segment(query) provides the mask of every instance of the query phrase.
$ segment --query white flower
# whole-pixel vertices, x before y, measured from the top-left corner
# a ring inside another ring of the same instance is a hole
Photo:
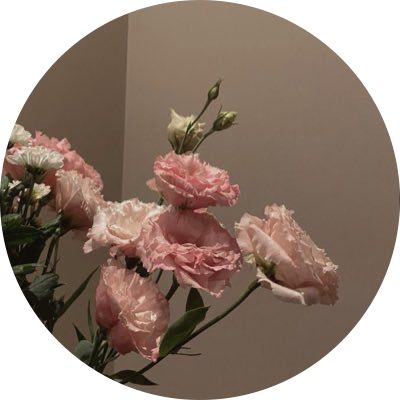
[[[48,195],[51,191],[51,187],[42,183],[40,184],[35,183],[33,188],[32,195],[32,200],[35,202],[43,198]]]
[[[11,190],[20,184],[22,182],[19,180],[14,180],[11,182],[9,182],[8,186],[9,190]]]
[[[12,164],[24,166],[42,170],[46,171],[53,169],[60,169],[63,165],[63,155],[57,152],[42,146],[37,146],[33,147],[23,147],[17,150],[12,154],[7,156],[7,161]]]
[[[172,146],[175,151],[179,150],[180,144],[184,137],[189,124],[196,119],[194,115],[187,116],[187,117],[179,115],[174,109],[171,109],[171,121],[167,128],[168,134],[168,139]],[[196,123],[192,129],[190,135],[187,136],[184,147],[184,151],[191,151],[202,137],[203,129],[205,123]]]
[[[9,142],[14,145],[14,144],[18,143],[24,146],[26,146],[30,144],[31,137],[31,133],[25,130],[24,127],[18,124],[15,124],[10,137]]]

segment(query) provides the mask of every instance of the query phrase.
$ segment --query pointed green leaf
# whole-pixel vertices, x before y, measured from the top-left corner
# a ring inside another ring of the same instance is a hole
[[[194,288],[191,288],[188,295],[186,305],[186,311],[189,311],[193,309],[200,308],[204,307],[204,303],[202,298],[198,290]]]
[[[80,296],[87,286],[91,278],[95,273],[97,271],[98,267],[96,267],[96,269],[92,271],[89,275],[81,284],[70,297],[70,298],[66,300],[63,308],[62,308],[57,316],[57,318],[61,317],[69,308],[79,296]]]
[[[143,375],[138,373],[138,372],[130,370],[122,370],[110,376],[109,377],[114,380],[119,380],[121,384],[122,383],[130,383],[142,385],[155,385],[157,384],[153,382],[148,379]]]
[[[60,228],[62,220],[62,216],[60,215],[59,215],[57,217],[49,221],[43,225],[41,229],[45,237],[46,236],[48,238],[55,234],[56,230]]]
[[[32,226],[22,225],[12,225],[14,226],[3,227],[4,239],[7,247],[11,247],[21,245],[26,245],[32,243],[41,238],[43,238],[42,232],[38,229]]]
[[[32,273],[35,272],[36,268],[41,268],[45,266],[43,264],[31,263],[29,264],[25,264],[17,265],[12,267],[13,271],[16,276],[24,276]]]
[[[1,179],[1,190],[5,190],[7,189],[9,184],[9,180],[7,176],[2,176]]]
[[[2,223],[2,228],[4,233],[7,231],[20,226],[22,223],[22,218],[20,214],[6,214],[8,215],[4,215],[1,217]]]
[[[74,353],[76,357],[87,364],[88,364],[93,350],[93,344],[90,342],[86,340],[81,340],[77,345],[74,350]]]
[[[87,339],[85,337],[79,329],[75,324],[73,324],[75,331],[78,341],[82,341]]]
[[[30,284],[26,290],[32,294],[39,300],[41,300],[50,297],[53,293],[56,287],[60,286],[58,282],[59,276],[53,273],[49,273],[47,274],[41,275],[35,278],[33,282]]]
[[[94,334],[94,328],[91,313],[90,305],[90,301],[89,299],[87,311],[87,315],[88,325],[91,339],[93,342]]]
[[[164,337],[160,346],[160,357],[164,357],[177,347],[193,332],[197,325],[203,321],[208,311],[209,307],[201,307],[188,311],[180,318],[174,323],[170,326]]]

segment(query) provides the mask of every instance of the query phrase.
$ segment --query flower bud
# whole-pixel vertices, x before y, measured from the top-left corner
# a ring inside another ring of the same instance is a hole
[[[229,128],[234,124],[237,114],[237,112],[232,111],[226,112],[228,111],[221,111],[223,112],[219,112],[219,113],[215,121],[214,120],[213,129],[215,131],[219,131],[224,130]]]
[[[171,121],[167,128],[168,134],[168,139],[171,145],[175,152],[179,150],[181,142],[184,138],[190,122],[194,120],[195,116],[192,115],[187,117],[182,116],[175,112],[175,110],[171,109]],[[191,129],[185,140],[183,151],[191,151],[196,145],[203,136],[203,129],[204,123],[196,123]]]
[[[219,91],[220,85],[222,81],[220,78],[210,90],[209,89],[208,96],[208,102],[212,102],[213,100],[217,99],[218,95],[219,95]]]

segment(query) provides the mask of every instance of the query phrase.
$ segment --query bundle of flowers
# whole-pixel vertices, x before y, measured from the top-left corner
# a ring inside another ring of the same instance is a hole
[[[49,330],[83,291],[95,270],[78,287],[70,298],[65,300],[55,294],[59,285],[57,271],[59,240],[70,231],[78,241],[83,238],[83,253],[89,253],[101,247],[108,248],[109,257],[100,267],[99,282],[95,294],[96,318],[93,322],[88,308],[88,338],[75,326],[78,342],[73,353],[96,371],[103,373],[108,364],[123,355],[134,352],[149,362],[140,371],[124,370],[107,376],[119,382],[147,385],[154,384],[144,374],[171,354],[180,354],[185,345],[227,316],[260,287],[268,289],[280,300],[301,305],[333,305],[337,299],[337,267],[294,220],[292,211],[281,205],[266,205],[262,218],[245,213],[235,225],[235,236],[223,226],[213,213],[213,207],[233,207],[240,197],[239,185],[232,183],[228,172],[202,160],[197,151],[206,138],[235,126],[236,112],[219,110],[211,127],[207,131],[200,119],[219,95],[221,80],[208,91],[205,103],[199,114],[183,117],[171,109],[171,121],[167,128],[172,151],[154,161],[153,176],[146,184],[159,195],[155,203],[145,203],[136,198],[118,202],[103,200],[102,192],[103,184],[99,173],[77,154],[66,139],[49,138],[39,131],[34,137],[22,127],[16,124],[11,136],[3,168],[1,187],[1,207],[3,232],[12,268],[23,292],[33,309]],[[220,298],[230,283],[232,275],[240,271],[244,263],[252,264],[255,278],[241,296],[221,314],[206,322],[209,307],[204,304],[204,294]],[[181,317],[170,322],[170,304],[177,290],[187,290],[186,307]],[[43,222],[40,213],[44,208],[54,210],[54,219]],[[171,280],[170,290],[163,294],[159,285],[161,279]]]

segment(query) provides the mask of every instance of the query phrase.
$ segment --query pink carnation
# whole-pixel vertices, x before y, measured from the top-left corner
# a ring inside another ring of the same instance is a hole
[[[329,258],[323,249],[318,248],[312,240],[296,222],[292,217],[293,211],[288,210],[283,206],[274,205],[265,207],[266,220],[245,213],[236,227],[237,239],[247,261],[257,265],[257,276],[262,285],[272,290],[273,294],[282,300],[307,305],[318,303],[325,304],[334,304],[337,300],[337,267]]]
[[[98,324],[107,330],[109,345],[123,355],[133,350],[149,360],[156,361],[159,355],[159,347],[163,336],[168,328],[169,318],[169,305],[165,298],[151,278],[144,278],[135,272],[125,268],[115,260],[109,260],[108,265],[102,267],[100,281],[96,291],[96,319]]]
[[[94,217],[92,228],[89,230],[88,235],[89,240],[85,243],[84,248],[85,253],[90,252],[97,248],[109,246],[111,251],[111,255],[115,255],[119,253],[132,257],[136,256],[136,242],[141,232],[142,227],[147,219],[160,213],[164,208],[153,203],[143,203],[135,198],[121,203],[115,202],[99,209]]]
[[[68,171],[59,170],[57,173],[57,180],[55,192],[55,208],[57,212],[61,212],[68,219],[70,224],[73,229],[82,230],[86,230],[92,226],[94,216],[98,208],[105,206],[106,202],[104,201],[99,188],[90,178],[81,175],[74,170]]]
[[[174,152],[170,152],[165,157],[159,156],[154,163],[154,170],[155,178],[148,182],[149,187],[156,190],[171,204],[176,207],[183,207],[193,209],[205,208],[216,205],[231,206],[237,202],[240,192],[238,185],[231,185],[227,171],[212,166],[200,160],[198,154],[188,154],[178,155]]]
[[[147,224],[143,227],[140,242],[138,246],[138,253],[142,260],[145,267],[151,272],[159,268],[173,271],[177,280],[180,285],[202,289],[217,297],[221,296],[226,286],[228,286],[231,275],[240,268],[241,257],[240,250],[234,238],[219,223],[213,216],[207,213],[199,213],[189,210],[179,211],[170,209],[149,220]]]
[[[58,152],[64,156],[64,164],[63,169],[67,171],[71,170],[75,170],[83,176],[90,178],[101,190],[103,187],[103,183],[100,175],[91,165],[87,164],[83,158],[75,151],[71,149],[71,145],[66,138],[60,140],[54,137],[50,138],[46,135],[39,131],[36,131],[35,137],[32,144],[35,146],[43,146]],[[50,174],[46,174],[45,183],[52,187],[55,187],[55,173]]]

